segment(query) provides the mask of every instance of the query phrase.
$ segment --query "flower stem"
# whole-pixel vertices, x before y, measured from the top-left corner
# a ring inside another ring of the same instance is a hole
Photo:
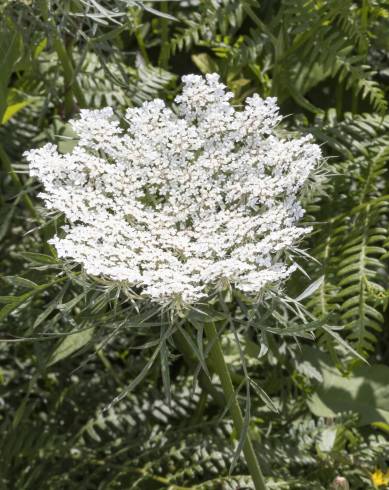
[[[53,17],[50,19],[50,8],[47,1],[40,1],[39,4],[41,15],[46,22],[50,22],[53,33],[53,46],[55,51],[62,66],[65,90],[64,97],[64,108],[67,117],[72,115],[74,111],[74,97],[80,109],[86,107],[86,101],[83,92],[76,79],[76,75],[71,56],[61,36],[58,28]]]
[[[159,66],[164,69],[168,69],[169,60],[170,56],[169,29],[169,21],[165,18],[160,18],[161,28],[161,45],[159,59]],[[168,14],[168,1],[163,1],[161,5],[161,12]]]
[[[234,424],[236,432],[241,435],[243,430],[244,422],[241,410],[236,395],[228,368],[225,361],[220,341],[215,325],[213,323],[209,323],[204,326],[205,333],[211,345],[209,356],[211,357],[212,367],[214,371],[220,379],[225,398],[229,408]],[[252,443],[247,433],[243,447],[243,451],[247,465],[253,480],[254,484],[256,490],[266,490],[266,486],[263,475],[254,450]]]
[[[142,57],[146,65],[150,65],[150,59],[145,45],[141,27],[141,12],[135,14],[134,21],[134,27],[135,27],[134,31],[136,40]]]

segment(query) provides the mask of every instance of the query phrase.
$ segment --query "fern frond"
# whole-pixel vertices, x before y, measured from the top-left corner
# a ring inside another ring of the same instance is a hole
[[[382,118],[378,114],[346,115],[344,121],[338,121],[334,112],[329,112],[313,130],[318,138],[325,142],[331,151],[335,150],[341,158],[334,159],[332,167],[337,175],[327,189],[328,196],[336,196],[336,214],[325,196],[315,218],[324,223],[314,254],[322,264],[317,270],[316,275],[324,275],[324,280],[319,289],[308,305],[315,315],[329,314],[335,323],[343,326],[348,340],[359,353],[366,355],[372,352],[383,324],[383,309],[386,303],[387,274],[385,261],[388,239],[387,225],[388,221],[389,199],[386,181],[386,169],[389,158],[389,139],[387,135],[389,120],[387,116]],[[329,345],[332,341],[324,333],[322,340]]]
[[[386,235],[385,230],[379,227],[380,217],[387,212],[389,203],[382,203],[374,209],[369,205],[367,205],[355,224],[351,226],[350,234],[347,243],[344,247],[338,266],[339,289],[337,297],[341,302],[342,313],[341,318],[349,331],[348,338],[357,351],[365,355],[372,352],[383,322],[383,315],[376,306],[380,307],[377,297],[385,292],[384,283],[383,265],[379,259],[385,252],[383,245]]]
[[[371,71],[370,67],[363,64],[364,57],[358,56],[342,56],[338,55],[332,72],[333,76],[338,76],[340,81],[345,83],[346,88],[353,90],[356,95],[360,95],[362,99],[368,99],[374,110],[382,115],[386,113],[388,105],[385,94],[380,86],[372,77],[376,74]]]

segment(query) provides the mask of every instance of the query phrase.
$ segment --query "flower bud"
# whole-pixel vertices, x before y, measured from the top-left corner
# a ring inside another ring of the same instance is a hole
[[[332,487],[330,487],[334,490],[350,490],[350,487],[348,482],[347,479],[341,476],[337,476],[333,482]]]

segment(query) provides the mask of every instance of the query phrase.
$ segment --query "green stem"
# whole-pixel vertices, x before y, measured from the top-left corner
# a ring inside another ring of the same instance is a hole
[[[242,414],[227,365],[226,364],[218,334],[214,323],[209,323],[204,326],[206,336],[211,344],[210,355],[212,362],[213,369],[220,379],[224,394],[226,403],[229,405],[229,409],[234,423],[235,429],[239,436],[243,433],[244,422]],[[243,447],[243,451],[247,465],[253,480],[254,484],[256,490],[266,490],[266,486],[263,475],[254,450],[252,443],[247,433]]]
[[[78,104],[82,108],[87,106],[86,101],[83,93],[76,79],[73,65],[70,57],[67,51],[63,41],[58,33],[54,40],[54,47],[57,53],[59,59],[62,65],[67,91],[74,94]]]
[[[168,19],[164,18],[160,18],[161,28],[161,46],[159,58],[159,66],[164,69],[168,69],[168,65],[170,56],[169,30]],[[168,2],[164,1],[161,5],[161,11],[164,13],[168,13]]]
[[[66,49],[62,40],[59,35],[56,35],[53,42],[53,46],[61,63],[63,71],[64,81],[64,104],[65,114],[68,118],[74,111],[74,97],[72,84],[74,75],[73,71],[73,67],[68,56]]]
[[[195,425],[202,421],[201,420],[206,407],[208,394],[205,390],[202,390],[198,404],[192,418],[192,422],[194,426]]]
[[[244,3],[243,8],[244,10],[249,17],[264,33],[268,35],[269,39],[272,41],[273,45],[276,45],[277,41],[276,37],[275,37],[265,23],[261,21],[261,20],[252,9],[249,5],[245,4]]]
[[[336,87],[335,93],[336,105],[337,120],[342,120],[343,112],[343,102],[344,90],[344,86],[342,81],[338,80]]]
[[[351,111],[354,115],[355,114],[358,112],[358,108],[359,104],[358,96],[354,91],[352,94]]]
[[[141,12],[135,14],[134,21],[135,27],[134,31],[136,40],[141,54],[146,65],[150,65],[150,59],[147,52],[142,33],[141,26]]]
[[[54,19],[51,19],[52,30],[55,32],[53,40],[53,46],[56,52],[62,67],[64,79],[65,91],[65,99],[64,103],[65,107],[65,112],[67,116],[72,115],[74,108],[74,98],[75,98],[79,107],[84,108],[87,104],[83,93],[76,79],[76,76],[71,57],[67,50],[64,42],[56,26]],[[40,0],[39,6],[42,17],[47,21],[49,18],[50,10],[47,2]]]
[[[368,25],[369,5],[367,0],[362,0],[362,4],[360,18],[360,30],[362,34],[360,41],[358,45],[358,54],[362,56],[362,55],[367,56],[369,47],[368,36]],[[355,114],[358,112],[359,107],[359,98],[357,94],[353,91],[352,98],[352,113]]]

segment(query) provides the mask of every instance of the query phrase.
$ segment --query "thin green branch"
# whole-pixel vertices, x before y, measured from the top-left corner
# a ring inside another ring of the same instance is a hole
[[[137,13],[136,13],[134,17],[134,32],[137,43],[141,54],[144,61],[146,65],[150,65],[150,59],[146,49],[145,43],[144,41],[141,26],[142,28],[141,19],[141,11]]]
[[[218,333],[213,323],[207,323],[204,329],[207,337],[212,346],[209,354],[211,358],[213,368],[220,379],[224,394],[226,403],[228,404],[235,428],[240,437],[244,429],[244,420],[227,365],[225,361]],[[254,484],[256,490],[266,490],[266,484],[251,441],[248,434],[246,434],[243,446],[243,451],[247,465],[253,480]]]
[[[87,106],[83,92],[76,79],[76,75],[70,54],[66,48],[65,44],[58,30],[53,17],[50,22],[50,23],[54,33],[53,40],[53,46],[55,51],[62,66],[65,87],[64,100],[65,113],[68,116],[72,114],[74,110],[74,99],[76,100],[79,107],[83,108]],[[47,22],[49,15],[49,8],[47,2],[41,1],[39,4],[41,15]]]
[[[160,19],[161,27],[161,46],[159,58],[159,66],[164,69],[168,69],[170,54],[169,32],[169,28],[168,19],[164,17]],[[162,13],[168,13],[168,1],[163,1],[161,7]]]

